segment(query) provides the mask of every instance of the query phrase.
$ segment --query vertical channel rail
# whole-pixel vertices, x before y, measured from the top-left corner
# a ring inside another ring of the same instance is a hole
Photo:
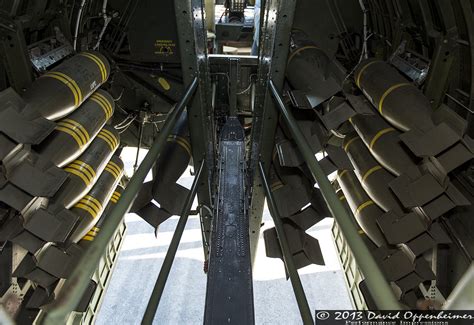
[[[179,244],[187,222],[192,205],[194,201],[204,165],[205,160],[203,159],[196,175],[181,212],[181,214],[169,247],[158,276],[141,323],[143,325],[151,325],[155,316],[158,307],[174,260]]]
[[[381,310],[399,310],[401,307],[388,283],[375,260],[362,239],[359,235],[357,229],[350,216],[335,193],[334,189],[321,168],[311,148],[303,134],[299,128],[295,119],[285,105],[273,82],[270,79],[269,84],[270,90],[283,117],[288,127],[297,146],[320,189],[329,208],[334,218],[338,223],[353,253],[358,265],[364,275],[369,290],[377,306]]]
[[[304,290],[291,253],[286,235],[284,231],[283,224],[275,201],[266,177],[264,168],[261,162],[259,162],[259,169],[262,182],[266,195],[269,209],[276,228],[278,238],[283,255],[284,263],[287,269],[300,312],[303,324],[313,324],[313,319]]]
[[[66,324],[66,318],[70,312],[74,310],[80,301],[89,283],[91,277],[98,264],[100,259],[116,229],[129,209],[138,192],[141,188],[144,181],[148,173],[155,163],[160,154],[168,136],[172,130],[176,122],[195,92],[198,84],[196,77],[187,89],[182,99],[170,112],[160,133],[134,175],[123,192],[119,200],[105,220],[100,233],[84,253],[73,273],[70,278],[66,280],[62,289],[58,297],[52,304],[47,307],[46,312],[40,323],[49,325]]]

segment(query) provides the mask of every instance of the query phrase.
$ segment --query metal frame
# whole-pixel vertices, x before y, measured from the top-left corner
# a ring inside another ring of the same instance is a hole
[[[41,320],[42,323],[53,325],[64,323],[68,314],[78,305],[88,285],[90,278],[95,270],[96,266],[114,233],[127,212],[141,187],[148,173],[154,165],[162,150],[168,136],[173,129],[176,122],[190,100],[193,96],[198,86],[198,81],[196,77],[187,89],[182,99],[175,108],[170,111],[161,131],[144,159],[124,190],[119,200],[110,212],[104,222],[100,233],[85,252],[78,263],[81,267],[75,269],[70,278],[65,281],[63,288],[56,300],[45,308],[46,313]]]

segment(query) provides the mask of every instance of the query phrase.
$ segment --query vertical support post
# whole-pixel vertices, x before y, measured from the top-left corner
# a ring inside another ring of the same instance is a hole
[[[177,250],[189,216],[190,210],[194,201],[204,165],[205,160],[203,159],[194,180],[190,190],[186,198],[185,203],[182,209],[180,218],[177,225],[161,268],[145,312],[141,324],[144,325],[152,324],[155,315],[165,287]]]
[[[66,280],[62,289],[57,299],[45,309],[46,313],[40,323],[51,325],[62,324],[66,322],[66,318],[71,311],[78,305],[89,283],[91,277],[108,245],[111,238],[127,212],[141,187],[148,173],[155,163],[161,152],[168,136],[173,129],[176,122],[189,101],[192,97],[196,90],[198,83],[196,77],[187,89],[183,98],[170,112],[160,133],[134,175],[123,192],[119,200],[105,220],[100,233],[84,253],[79,262],[80,267],[76,268],[69,279]]]
[[[277,129],[279,117],[268,88],[268,80],[273,80],[278,90],[283,87],[290,43],[290,37],[297,0],[262,0],[259,42],[258,68],[255,86],[255,97],[251,135],[250,154],[250,160],[249,164],[251,176],[253,179],[250,212],[250,228],[256,232],[251,232],[250,237],[252,260],[254,260],[259,240],[259,231],[263,212],[265,195],[261,185],[261,181],[258,171],[258,162],[262,160],[264,168],[269,168],[274,147],[275,133]]]
[[[273,82],[270,79],[269,84],[270,90],[281,113],[291,133],[293,138],[309,169],[315,181],[317,182],[327,204],[334,218],[338,223],[352,251],[357,262],[363,273],[370,292],[380,310],[397,310],[401,308],[391,288],[369,250],[360,236],[356,227],[348,213],[337,196],[331,184],[324,173],[307,141],[290,112],[286,107]]]
[[[266,195],[269,209],[274,222],[280,245],[283,255],[285,265],[288,272],[295,296],[300,312],[302,320],[304,324],[313,324],[312,314],[309,307],[303,287],[292,256],[283,226],[277,207],[276,203],[265,175],[265,171],[261,162],[259,162],[259,169],[262,182]]]
[[[142,117],[144,118],[140,121],[139,128],[138,144],[137,145],[136,157],[133,169],[135,173],[138,166],[139,155],[142,141],[143,136],[143,132],[145,120],[144,121],[145,117]]]
[[[193,160],[196,168],[205,152],[206,167],[197,193],[199,205],[210,209],[203,209],[200,213],[204,258],[208,260],[209,250],[208,245],[211,231],[212,209],[213,202],[210,191],[213,179],[212,168],[214,166],[216,145],[214,119],[211,103],[211,82],[208,56],[207,51],[207,35],[205,21],[205,15],[202,0],[182,0],[174,2],[180,52],[183,82],[185,86],[190,84],[193,78],[197,77],[199,86],[188,111],[188,120]]]

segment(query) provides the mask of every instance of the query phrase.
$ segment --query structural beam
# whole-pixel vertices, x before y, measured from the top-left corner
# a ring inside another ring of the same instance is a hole
[[[369,250],[360,236],[356,227],[347,211],[338,198],[330,182],[323,171],[316,158],[309,144],[298,126],[296,121],[284,103],[273,82],[269,81],[269,88],[275,100],[276,105],[289,129],[295,142],[307,165],[314,179],[317,183],[334,218],[338,223],[353,253],[357,263],[365,277],[368,288],[377,306],[381,310],[399,310],[401,307],[378,265]]]
[[[101,229],[100,233],[84,253],[78,264],[80,267],[76,267],[70,278],[66,280],[62,289],[57,299],[45,309],[46,312],[43,317],[41,323],[49,325],[64,324],[69,313],[75,309],[79,303],[89,283],[90,279],[110,241],[117,228],[122,221],[123,217],[128,211],[143,183],[148,173],[155,163],[161,152],[168,136],[173,129],[176,122],[195,92],[198,84],[196,77],[187,89],[181,101],[170,111],[162,129],[152,146],[120,197],[120,198],[105,220]]]

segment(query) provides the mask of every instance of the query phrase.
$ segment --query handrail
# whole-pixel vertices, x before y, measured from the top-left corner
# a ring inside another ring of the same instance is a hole
[[[192,205],[194,201],[204,165],[206,159],[203,159],[198,171],[195,176],[192,186],[186,198],[185,203],[182,209],[180,217],[161,268],[151,295],[144,314],[141,324],[146,325],[151,325],[155,316],[158,307],[174,260],[179,244],[187,222]]]
[[[263,166],[261,162],[259,162],[259,169],[264,189],[266,194],[269,210],[275,225],[276,230],[286,268],[287,269],[300,312],[303,324],[314,324],[313,319],[303,287],[292,256],[284,229],[280,214],[279,214],[277,206],[267,180]]]

